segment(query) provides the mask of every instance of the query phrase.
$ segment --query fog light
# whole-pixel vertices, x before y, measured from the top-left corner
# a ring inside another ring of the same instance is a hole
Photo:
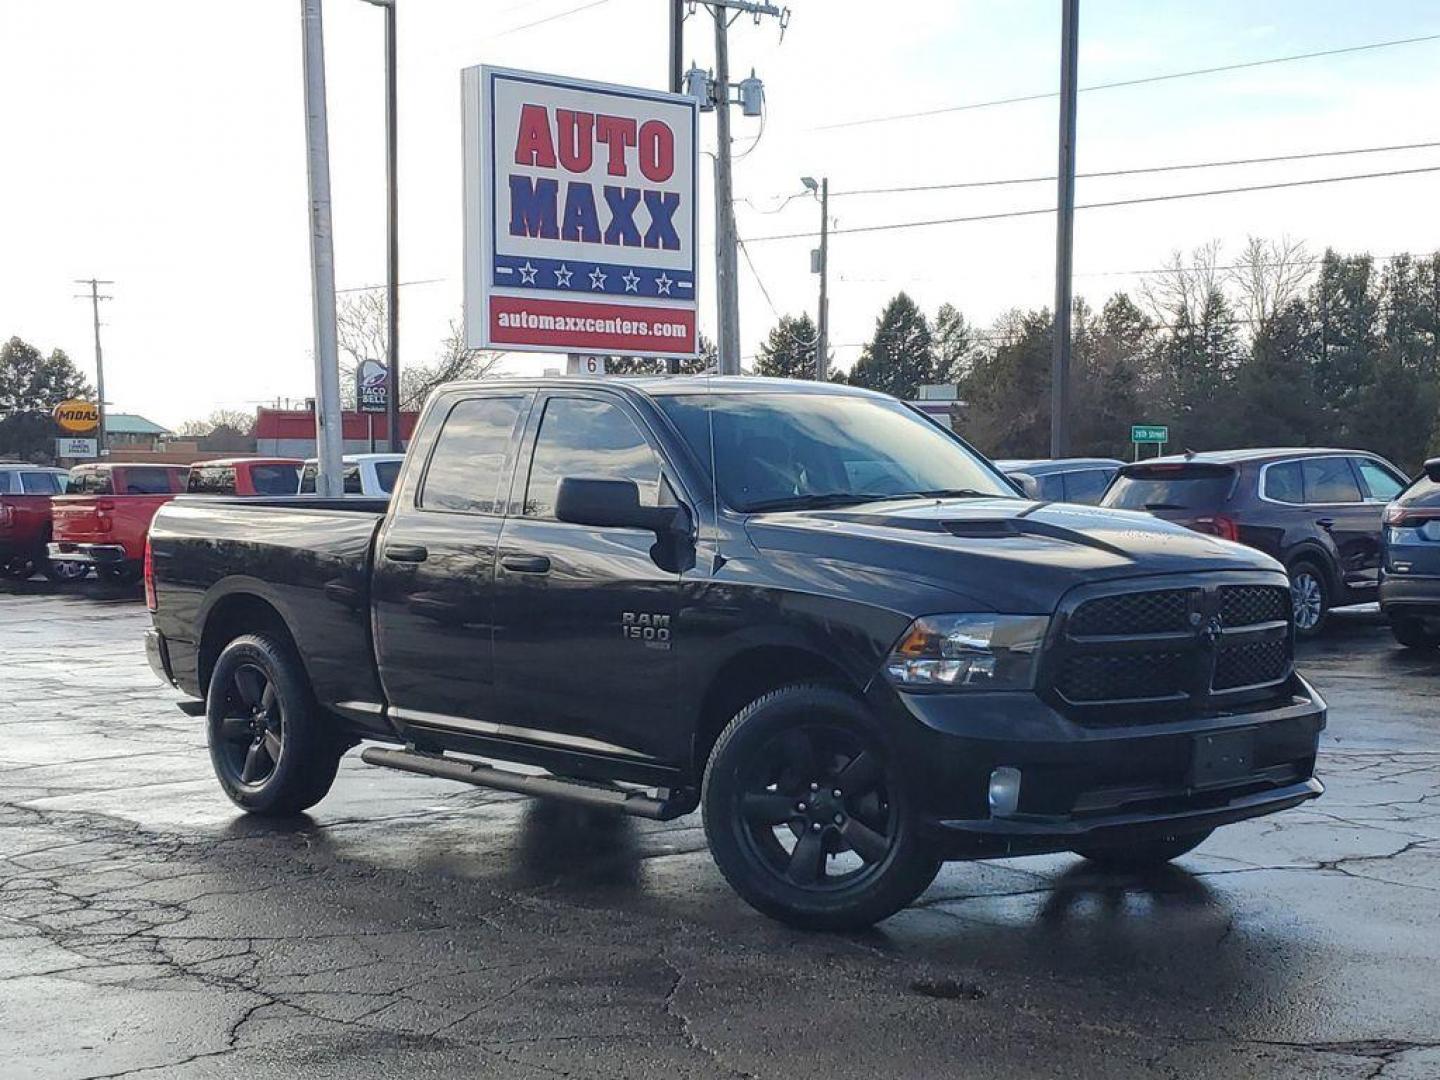
[[[989,778],[988,797],[989,805],[992,816],[1009,816],[1015,813],[1018,807],[1021,781],[1021,771],[1012,767],[1000,767],[993,770]]]

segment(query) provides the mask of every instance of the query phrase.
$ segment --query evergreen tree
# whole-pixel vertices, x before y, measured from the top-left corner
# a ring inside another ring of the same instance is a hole
[[[1130,447],[1128,437],[1130,425],[1148,420],[1142,400],[1145,371],[1153,339],[1152,324],[1126,294],[1117,293],[1107,303],[1097,319],[1077,300],[1074,323],[1076,331],[1072,363],[1073,386],[1072,449],[1078,455],[1125,457]]]
[[[93,397],[93,392],[83,376],[61,349],[54,349],[47,358],[34,346],[15,336],[0,347],[0,456],[32,460],[50,460],[54,446],[53,438],[57,432],[50,415],[56,405],[67,399]]]
[[[1050,407],[1050,378],[1054,322],[1048,309],[1027,312],[1014,311],[995,324],[996,337],[1001,340],[988,354],[978,357],[961,389],[962,405],[960,410],[965,434],[983,450],[995,457],[1045,457],[1049,443]]]
[[[947,303],[941,305],[936,317],[934,330],[935,352],[935,382],[942,384],[959,384],[963,382],[973,362],[979,336],[960,311],[951,304]]]
[[[935,362],[932,335],[927,319],[907,293],[901,292],[889,302],[877,321],[874,337],[865,348],[848,376],[851,384],[887,393],[903,400],[915,399],[919,386],[934,382]]]
[[[816,351],[818,332],[808,313],[798,317],[782,316],[776,326],[772,328],[765,342],[761,345],[755,367],[755,374],[768,377],[799,379],[814,379],[816,372]]]

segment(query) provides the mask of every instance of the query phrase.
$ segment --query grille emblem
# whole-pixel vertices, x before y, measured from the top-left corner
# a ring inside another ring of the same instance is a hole
[[[1199,633],[1200,640],[1213,649],[1217,646],[1223,635],[1223,625],[1218,616],[1213,616]]]

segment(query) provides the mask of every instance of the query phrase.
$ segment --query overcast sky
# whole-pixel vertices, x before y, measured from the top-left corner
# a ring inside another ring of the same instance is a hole
[[[93,275],[116,280],[102,312],[111,407],[167,423],[308,394],[313,387],[299,3],[288,0],[0,0],[0,334],[64,349],[92,373],[90,314],[70,280]],[[1056,99],[822,131],[844,121],[1055,90],[1058,76],[1059,0],[791,0],[794,16],[782,43],[774,23],[737,22],[730,36],[736,77],[754,68],[767,84],[768,118],[760,142],[736,164],[737,217],[757,271],[741,260],[741,342],[751,355],[779,312],[815,309],[807,239],[763,242],[758,238],[818,228],[818,206],[800,197],[773,213],[804,175],[829,175],[833,190],[1052,174],[1055,167]],[[403,355],[429,360],[461,305],[460,69],[483,62],[659,88],[667,78],[665,0],[579,0],[400,0],[402,280]],[[1080,172],[1440,140],[1440,40],[1079,95],[1078,165]],[[1440,248],[1440,172],[1079,213],[1076,230],[1076,290],[1097,304],[1170,255],[1216,239],[1233,253],[1250,233],[1379,254]],[[1081,86],[1440,32],[1437,0],[1214,0],[1082,0]],[[832,340],[842,367],[852,362],[885,300],[903,287],[930,313],[947,300],[984,325],[1010,307],[1047,305],[1053,294],[1054,216],[1046,215],[832,238]],[[342,289],[384,279],[383,14],[362,0],[325,0],[337,271]],[[1440,165],[1440,148],[1078,182],[1079,202]],[[1053,205],[1053,183],[831,200],[838,228]],[[702,329],[715,336],[709,159],[702,158]],[[686,57],[710,66],[714,33],[703,15],[687,22]],[[735,114],[737,150],[747,149],[761,125]],[[509,369],[531,373],[557,361],[516,355]],[[713,118],[702,120],[702,149],[714,148]]]

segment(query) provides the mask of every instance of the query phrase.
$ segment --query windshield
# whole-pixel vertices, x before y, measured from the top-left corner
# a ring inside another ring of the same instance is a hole
[[[1015,491],[982,460],[938,428],[897,402],[850,395],[740,393],[659,396],[656,403],[677,427],[700,463],[711,461],[711,412],[719,494],[726,505],[742,512],[858,503],[902,496],[1017,497]]]
[[[1167,465],[1146,467],[1129,467],[1121,471],[1106,492],[1100,504],[1104,507],[1137,510],[1171,510],[1212,509],[1227,501],[1235,476],[1234,470],[1226,466],[1204,465]]]

